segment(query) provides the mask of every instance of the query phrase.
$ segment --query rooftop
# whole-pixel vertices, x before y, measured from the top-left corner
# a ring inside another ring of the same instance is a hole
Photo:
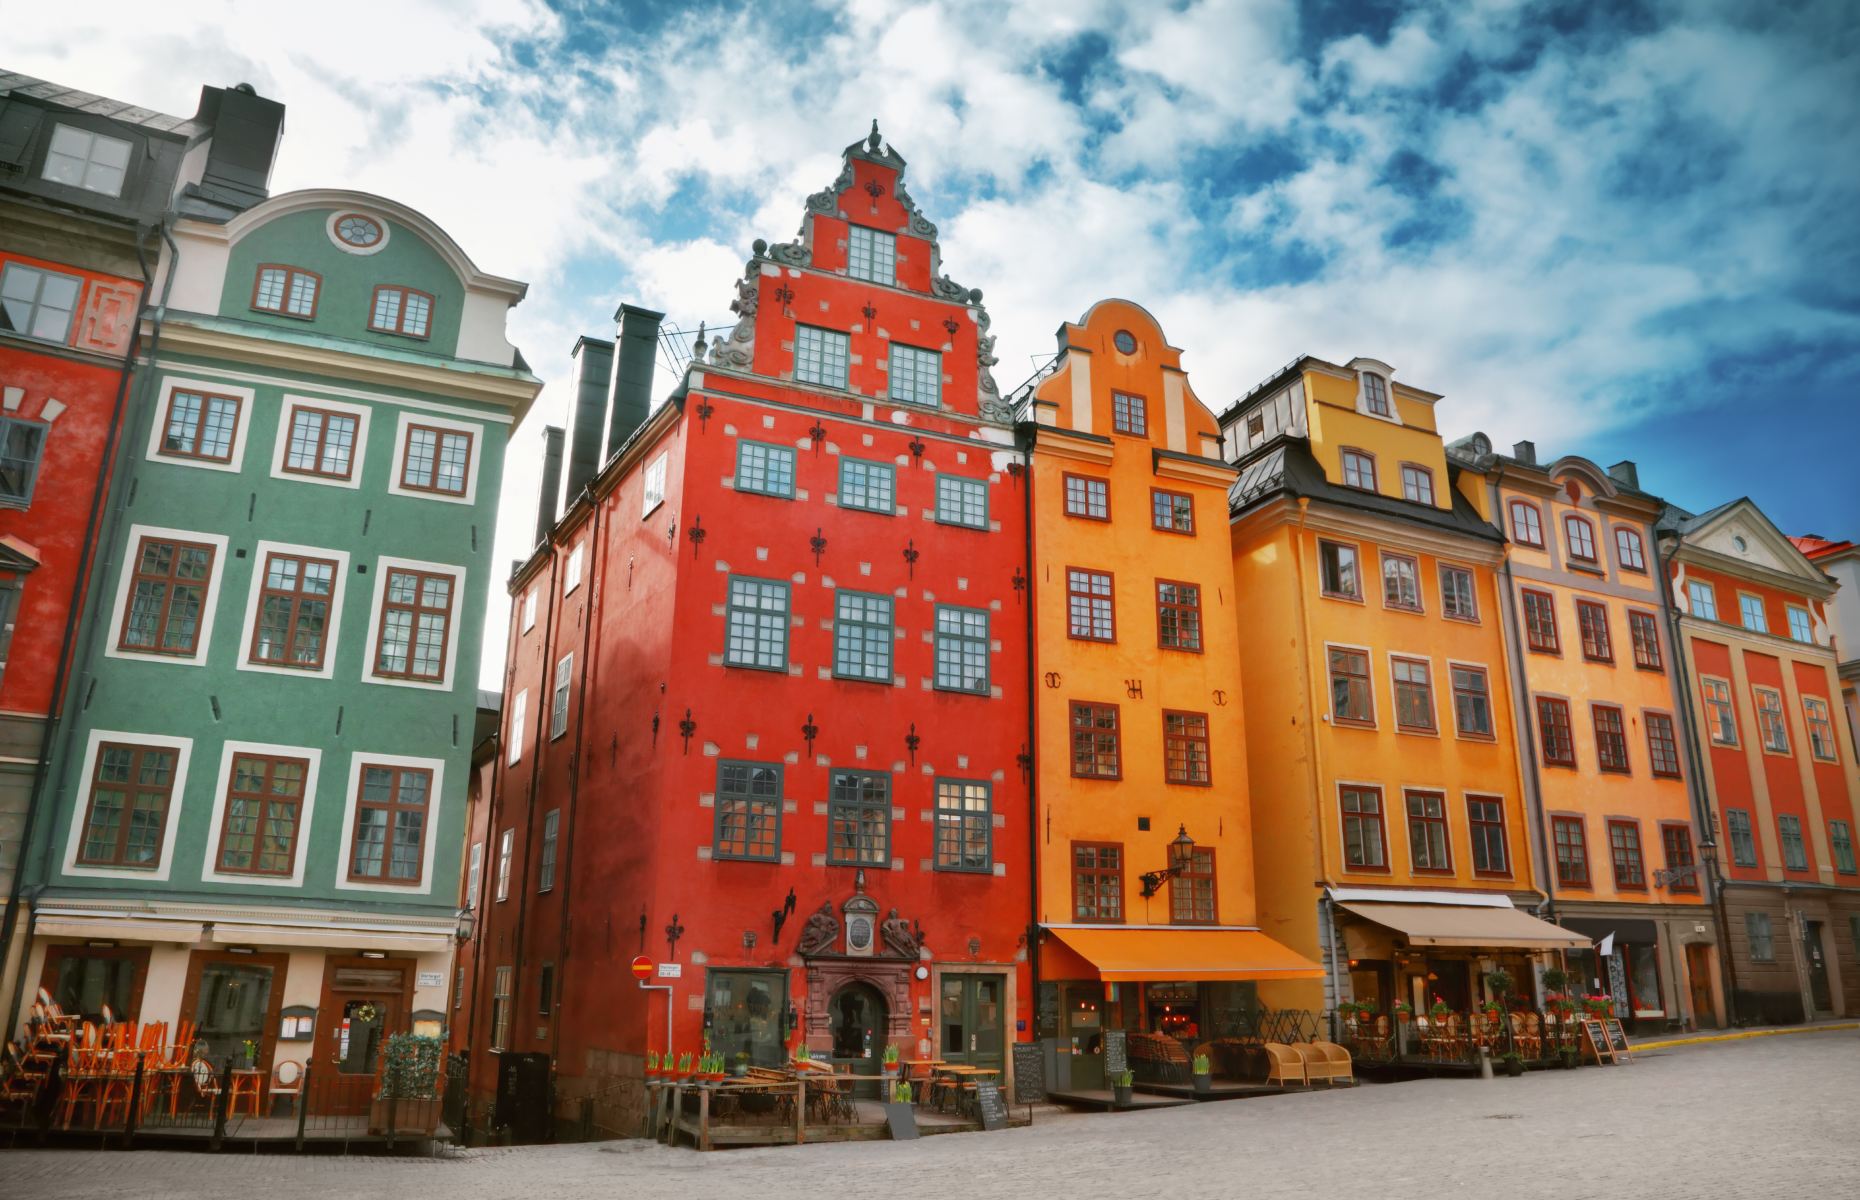
[[[140,126],[149,130],[188,139],[211,132],[209,126],[193,117],[180,117],[156,111],[0,68],[0,99],[12,96],[28,97],[46,105],[85,113]]]

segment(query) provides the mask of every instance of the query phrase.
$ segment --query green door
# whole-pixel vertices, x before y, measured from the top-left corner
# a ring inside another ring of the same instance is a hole
[[[1000,975],[944,975],[941,982],[939,1057],[951,1063],[1003,1070],[1005,1041],[1004,1014],[1005,978]]]

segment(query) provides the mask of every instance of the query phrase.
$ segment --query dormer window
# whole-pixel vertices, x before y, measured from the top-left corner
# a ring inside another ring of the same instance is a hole
[[[424,339],[429,333],[431,313],[434,299],[430,294],[402,286],[382,285],[375,288],[368,328],[373,331]]]
[[[860,226],[849,226],[848,273],[854,278],[880,283],[889,286],[895,285],[895,235]]]
[[[1116,432],[1138,436],[1147,436],[1147,405],[1144,397],[1113,391],[1113,427]]]
[[[1366,412],[1381,417],[1390,417],[1394,415],[1390,404],[1387,381],[1379,375],[1366,372],[1361,375]]]
[[[129,141],[100,134],[60,123],[55,127],[42,172],[43,179],[114,197],[121,196],[132,146]]]
[[[265,265],[260,267],[256,278],[252,306],[255,310],[304,319],[314,319],[321,280],[318,274],[283,265]]]
[[[847,386],[850,339],[845,333],[804,325],[796,325],[794,376],[796,381],[843,389]]]

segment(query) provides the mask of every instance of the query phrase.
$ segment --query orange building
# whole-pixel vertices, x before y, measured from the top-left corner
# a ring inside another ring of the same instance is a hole
[[[1040,927],[1038,1037],[1054,1048],[1052,1084],[1063,1092],[1105,1088],[1104,1046],[1122,1033],[1138,1079],[1185,1081],[1192,1054],[1209,1048],[1217,1076],[1239,1068],[1217,1052],[1222,1039],[1251,1034],[1262,981],[1317,978],[1319,968],[1257,930],[1238,615],[1224,516],[1234,469],[1220,458],[1218,430],[1152,315],[1129,301],[1105,300],[1059,331],[1059,355],[1021,399],[1031,476],[1036,762],[1037,919]]]
[[[1502,617],[1520,710],[1515,717],[1537,856],[1536,886],[1551,893],[1556,921],[1612,951],[1605,958],[1589,947],[1567,953],[1568,968],[1586,992],[1612,995],[1621,1018],[1650,1032],[1677,1020],[1694,1026],[1722,1024],[1722,979],[1698,846],[1711,840],[1697,824],[1678,679],[1653,531],[1664,502],[1640,489],[1636,464],[1624,461],[1607,470],[1573,455],[1542,465],[1530,441],[1497,455],[1483,434],[1471,435],[1449,448],[1463,488],[1476,485],[1509,536],[1509,554],[1501,571],[1508,610]]]
[[[1230,503],[1241,669],[1250,684],[1245,709],[1261,923],[1265,931],[1324,964],[1324,981],[1261,988],[1274,1006],[1319,1009],[1347,1000],[1423,1010],[1438,1002],[1462,1012],[1488,997],[1487,975],[1502,967],[1526,998],[1549,952],[1590,943],[1537,917],[1549,898],[1531,882],[1533,854],[1517,754],[1499,575],[1505,550],[1482,487],[1450,468],[1434,419],[1438,395],[1394,381],[1392,367],[1367,358],[1339,366],[1305,356],[1263,383],[1221,416],[1226,456],[1241,469]]]

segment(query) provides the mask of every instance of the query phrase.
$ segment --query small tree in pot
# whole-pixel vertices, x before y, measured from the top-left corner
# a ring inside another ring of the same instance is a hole
[[[890,1090],[890,1084],[898,1077],[900,1052],[898,1047],[894,1044],[888,1044],[884,1048],[882,1056],[882,1071],[883,1077],[886,1082],[886,1091]]]
[[[378,1092],[371,1105],[370,1132],[377,1134],[410,1134],[430,1137],[437,1128],[440,1114],[439,1081],[442,1045],[438,1038],[405,1033],[389,1035],[384,1048]]]

